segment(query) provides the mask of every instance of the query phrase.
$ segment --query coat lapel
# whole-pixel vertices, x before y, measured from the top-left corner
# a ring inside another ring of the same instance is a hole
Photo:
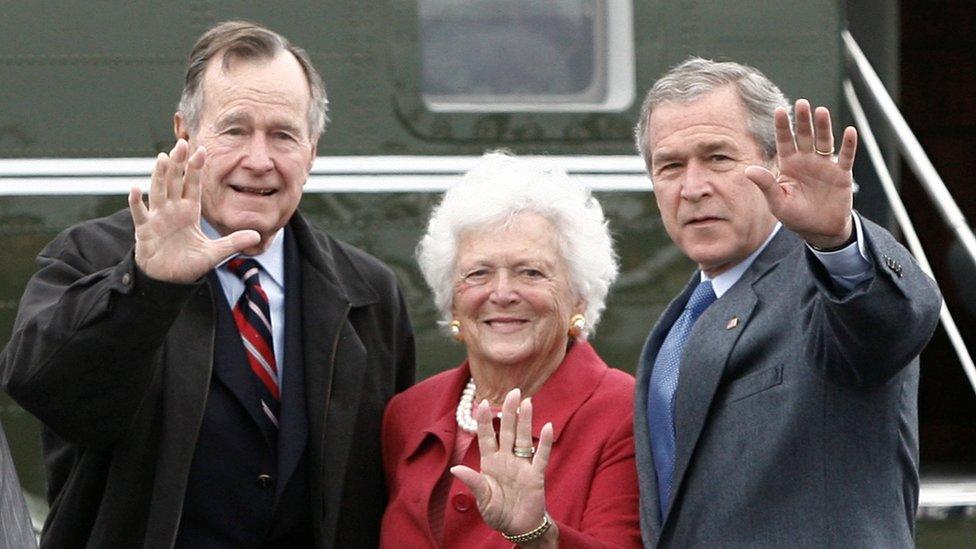
[[[533,408],[533,438],[537,442],[544,424],[551,421],[553,427],[553,448],[557,447],[562,432],[572,416],[591,396],[596,390],[607,371],[608,367],[588,342],[578,341],[572,343],[562,363],[532,398]]]
[[[453,449],[457,432],[457,423],[455,415],[458,399],[471,376],[468,362],[466,361],[458,367],[448,371],[447,376],[442,383],[443,387],[439,401],[430,403],[431,409],[436,410],[431,414],[432,420],[428,425],[416,425],[414,434],[404,442],[404,459],[411,460],[419,452],[428,438],[438,439],[445,450],[445,458],[436,471],[445,471],[450,454]]]
[[[352,310],[376,302],[379,298],[365,280],[351,267],[339,268],[336,263],[345,259],[336,258],[324,238],[313,234],[305,220],[297,212],[290,224],[301,256],[302,318],[301,323],[310,455],[312,462],[310,483],[313,491],[313,505],[319,503],[314,494],[319,492],[324,515],[320,532],[335,532],[340,508],[350,447],[360,404],[361,392],[355,389],[361,387],[367,363],[367,351],[348,319]],[[342,387],[343,391],[333,391],[333,387]],[[313,517],[320,511],[313,508]]]
[[[301,323],[302,300],[301,267],[297,248],[292,231],[286,227],[284,247],[286,288],[285,303],[285,339],[284,368],[282,374],[282,398],[280,412],[280,424],[278,442],[278,482],[276,488],[276,497],[280,497],[293,473],[307,445],[308,439],[308,421],[306,411],[306,396],[304,374],[303,349]]]
[[[754,289],[754,283],[771,271],[796,243],[797,237],[782,227],[763,251],[735,284],[705,311],[695,324],[683,354],[675,400],[675,463],[669,512],[674,510],[695,448],[705,424],[712,400],[720,383],[730,354],[736,342],[748,325],[759,299]],[[671,513],[664,517],[665,525]],[[734,317],[738,320],[734,323],[729,321]]]
[[[352,388],[359,386],[366,360],[366,351],[359,339],[345,321],[352,305],[338,289],[320,276],[305,273],[308,264],[304,264],[302,285],[308,297],[303,306],[302,323],[310,455],[313,463],[311,483],[323,487],[325,518],[324,530],[330,532],[335,530],[346,465],[345,453],[351,442],[359,396],[359,391],[351,390],[333,394],[333,386]]]
[[[757,300],[750,284],[737,284],[715,302],[699,317],[686,344],[681,363],[677,390],[675,396],[675,458],[671,496],[669,511],[675,509],[676,496],[680,493],[683,480],[695,446],[705,423],[712,399],[722,377],[725,365],[737,339],[748,324]],[[729,319],[738,317],[737,326],[727,330]]]
[[[462,365],[439,376],[436,385],[439,397],[429,400],[426,407],[432,411],[429,415],[425,411],[417,414],[410,420],[404,420],[411,430],[404,442],[402,459],[408,464],[421,463],[422,470],[410,469],[415,474],[413,482],[409,485],[414,503],[413,508],[428,510],[432,496],[441,478],[446,472],[453,456],[456,440],[459,434],[455,413],[459,397],[471,375],[468,363],[466,360]],[[439,545],[430,527],[429,521],[425,521],[425,529],[430,547]],[[473,454],[471,447],[477,447],[478,441],[472,438],[464,457],[470,459]],[[462,463],[468,464],[477,470],[480,466],[462,459]],[[421,482],[414,482],[421,478]]]
[[[167,413],[161,415],[163,439],[160,444],[156,469],[157,477],[154,487],[146,537],[158,541],[160,547],[171,547],[175,542],[186,486],[207,399],[211,379],[215,313],[212,294],[208,284],[202,284],[193,294],[171,327],[164,347],[169,350],[163,371],[163,406]]]
[[[213,365],[214,377],[235,397],[251,419],[261,431],[265,442],[270,445],[276,442],[277,434],[259,407],[262,397],[257,378],[250,369],[246,353],[240,339],[239,331],[232,318],[231,307],[226,300],[216,273],[212,271],[206,276],[217,308],[217,317],[215,338],[223,343],[215,345]]]

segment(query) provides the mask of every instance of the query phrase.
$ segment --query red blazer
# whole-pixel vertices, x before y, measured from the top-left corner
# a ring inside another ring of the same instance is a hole
[[[542,424],[553,422],[554,442],[546,474],[546,500],[548,511],[559,527],[560,547],[640,547],[637,480],[632,431],[633,376],[607,367],[588,343],[575,342],[560,366],[533,398],[533,435],[537,442]],[[383,459],[390,499],[382,522],[381,547],[512,547],[502,536],[483,523],[470,490],[455,478],[447,497],[443,545],[429,532],[428,505],[437,481],[447,469],[458,427],[455,418],[456,405],[470,374],[467,361],[459,367],[439,374],[395,396],[386,407],[382,429]],[[461,463],[480,470],[477,441],[473,442]]]

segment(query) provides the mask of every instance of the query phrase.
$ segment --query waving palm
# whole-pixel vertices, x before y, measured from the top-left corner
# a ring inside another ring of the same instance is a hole
[[[845,129],[840,150],[835,161],[832,154],[834,150],[830,114],[826,107],[819,107],[812,114],[809,102],[802,99],[795,102],[796,134],[792,131],[787,111],[780,107],[775,114],[775,123],[778,165],[777,175],[762,167],[752,165],[746,169],[746,174],[763,192],[772,213],[788,228],[816,247],[832,247],[846,241],[852,229],[851,212],[853,204],[853,184],[852,169],[857,143],[856,131],[852,126]]]
[[[260,238],[257,232],[249,230],[239,231],[213,241],[203,233],[200,225],[201,209],[201,174],[206,158],[206,150],[201,146],[190,156],[187,141],[180,139],[169,154],[159,153],[153,172],[148,206],[143,203],[141,190],[137,187],[129,192],[129,205],[135,228],[135,260],[140,269],[154,279],[179,283],[190,283],[197,280],[227,257],[258,243]]]

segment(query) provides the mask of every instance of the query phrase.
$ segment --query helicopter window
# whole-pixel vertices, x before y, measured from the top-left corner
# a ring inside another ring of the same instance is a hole
[[[424,102],[432,111],[451,112],[522,111],[619,111],[628,108],[634,100],[634,62],[632,8],[630,0],[571,0],[527,2],[522,0],[418,0],[421,61],[421,91]]]

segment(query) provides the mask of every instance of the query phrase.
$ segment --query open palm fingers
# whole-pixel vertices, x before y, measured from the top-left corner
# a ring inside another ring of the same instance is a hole
[[[158,153],[151,178],[149,197],[149,209],[158,208],[164,201],[166,194],[166,175],[170,161],[169,155],[165,153]]]
[[[850,126],[845,129],[843,136],[841,148],[837,158],[837,162],[839,167],[846,172],[850,172],[852,170],[857,147],[857,132],[855,128]]]
[[[128,204],[132,218],[136,227],[143,225],[148,219],[148,210],[142,199],[142,191],[138,186],[134,186],[130,190],[128,197]]]
[[[532,459],[534,451],[532,435],[532,404],[531,399],[526,399],[518,406],[517,417],[517,423],[515,431],[515,439],[513,447],[513,453],[514,457],[526,459]]]
[[[814,135],[813,140],[813,152],[825,156],[831,156],[834,152],[834,141],[832,131],[832,126],[829,112],[826,107],[820,106],[814,111],[813,118]]]
[[[458,465],[450,468],[451,473],[463,483],[471,490],[479,504],[479,509],[482,509],[482,503],[488,502],[491,498],[491,488],[486,477],[480,473],[464,465]]]
[[[518,413],[520,398],[520,390],[516,388],[508,392],[503,402],[501,413],[500,427],[498,439],[498,452],[505,454],[511,454],[515,445],[517,423],[519,423]]]
[[[183,178],[182,197],[193,202],[199,203],[201,196],[201,179],[206,157],[206,151],[201,145],[193,153],[187,161]]]
[[[542,428],[540,432],[539,443],[532,461],[533,470],[539,475],[544,476],[550,455],[553,442],[553,426],[551,422],[547,422]]]
[[[202,147],[198,147],[191,155],[188,144],[184,139],[179,139],[169,154],[160,153],[157,157],[152,176],[149,197],[149,209],[159,208],[167,201],[178,201],[184,198],[199,202],[201,194],[201,175],[206,159],[206,150]]]
[[[805,99],[798,99],[795,104],[794,110],[795,122],[795,135],[790,135],[791,131],[785,109],[782,109],[782,115],[777,111],[775,122],[778,142],[792,139],[795,144],[795,151],[804,154],[814,153],[826,157],[830,157],[835,153],[830,112],[826,107],[820,106],[813,111],[809,102]]]
[[[533,426],[533,404],[531,398],[523,401],[519,408],[515,444],[513,450],[517,457],[531,459],[531,468],[533,473],[543,478],[551,450],[553,431],[552,424],[548,423],[542,427],[538,446],[534,447],[532,434]]]
[[[797,153],[809,153],[814,151],[816,138],[815,135],[810,104],[806,99],[800,99],[796,101],[794,108],[795,129],[794,139]],[[777,123],[777,131],[781,128]]]
[[[165,198],[170,201],[182,199],[183,179],[186,162],[188,158],[188,143],[183,139],[179,139],[170,153],[166,169],[164,182]]]

